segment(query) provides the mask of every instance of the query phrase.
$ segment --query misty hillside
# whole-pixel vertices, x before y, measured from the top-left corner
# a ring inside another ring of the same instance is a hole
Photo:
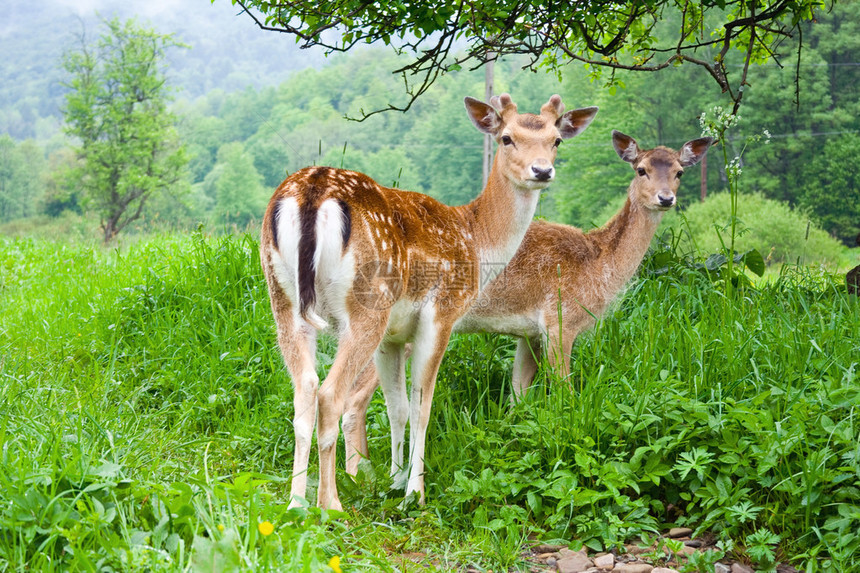
[[[91,39],[100,33],[100,18],[136,16],[162,33],[170,33],[191,48],[172,50],[168,55],[168,74],[180,97],[194,98],[217,88],[230,92],[246,88],[280,84],[293,70],[322,66],[326,57],[321,49],[301,50],[292,37],[272,32],[264,32],[228,0],[216,0],[214,4],[204,0],[151,0],[144,3],[119,0],[5,0],[4,16],[0,23],[0,115],[0,133],[8,133],[16,139],[48,136],[57,129],[63,97],[61,59],[64,51],[78,45],[82,34]]]

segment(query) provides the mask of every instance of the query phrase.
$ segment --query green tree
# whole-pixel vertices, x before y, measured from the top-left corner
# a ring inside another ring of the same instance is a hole
[[[805,208],[822,228],[852,247],[860,224],[860,207],[857,188],[858,179],[853,172],[852,147],[858,140],[855,134],[860,130],[860,69],[856,66],[860,40],[860,3],[839,3],[832,11],[804,29],[804,49],[798,62],[796,58],[798,45],[795,41],[783,47],[783,53],[795,55],[784,62],[784,67],[766,66],[751,71],[752,86],[746,100],[739,128],[741,132],[734,144],[733,153],[738,153],[749,137],[760,135],[767,129],[773,136],[769,144],[749,146],[744,154],[743,190],[763,193],[767,197]],[[800,69],[800,83],[794,84],[794,69]]]
[[[287,176],[287,167],[289,163],[289,147],[279,134],[258,134],[246,143],[248,151],[253,155],[255,167],[262,177],[264,186],[269,189],[274,190]]]
[[[131,20],[123,22],[114,19],[104,22],[106,30],[96,43],[88,44],[82,40],[80,48],[69,52],[64,56],[63,67],[71,75],[65,110],[66,132],[79,141],[77,152],[81,161],[75,175],[85,193],[86,200],[99,214],[105,242],[109,242],[130,223],[140,218],[147,201],[150,197],[182,182],[188,158],[174,128],[174,117],[166,107],[170,99],[162,63],[168,48],[181,45],[170,35],[162,35]]]
[[[58,217],[66,210],[80,214],[82,210],[80,193],[73,178],[68,175],[77,168],[77,161],[75,152],[67,147],[62,147],[49,155],[48,160],[47,175],[45,179],[45,192],[42,204],[41,211],[49,216]]]
[[[10,137],[4,134],[0,138],[0,222],[23,218],[34,215],[38,210],[45,192],[45,180],[44,176],[45,166],[44,152],[32,141],[28,140],[18,144]]]
[[[218,223],[243,227],[262,216],[268,195],[262,184],[262,177],[255,168],[253,157],[245,151],[241,143],[236,142],[223,145],[218,152],[217,177],[214,184],[215,192],[215,216]]]
[[[847,245],[854,246],[860,226],[860,176],[857,172],[855,157],[860,141],[858,134],[845,134],[841,136],[828,139],[815,155],[811,159],[807,169],[815,176],[804,178],[799,187],[797,203],[811,213],[824,229]]]

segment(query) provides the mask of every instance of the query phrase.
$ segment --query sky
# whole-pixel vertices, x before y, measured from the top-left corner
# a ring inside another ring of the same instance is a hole
[[[179,5],[188,4],[187,0],[148,0],[144,2],[138,1],[125,3],[133,8],[134,13],[150,18],[157,15],[167,12],[175,8]],[[117,5],[117,2],[110,0],[57,0],[57,3],[65,6],[75,13],[82,15],[86,15],[97,10],[108,10]],[[230,7],[230,1],[226,0],[221,2],[216,2],[212,7],[216,9]],[[203,4],[207,0],[193,0],[198,4]]]

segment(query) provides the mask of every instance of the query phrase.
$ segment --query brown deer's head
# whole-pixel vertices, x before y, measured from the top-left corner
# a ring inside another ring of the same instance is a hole
[[[519,114],[516,105],[508,94],[492,97],[489,104],[469,97],[465,98],[465,105],[470,118],[479,131],[491,135],[500,147],[493,168],[503,170],[501,174],[516,188],[527,190],[542,189],[548,186],[555,177],[554,163],[558,147],[564,139],[572,138],[586,129],[596,115],[598,108],[590,107],[564,113],[564,106],[559,95],[554,95],[542,106],[540,114]]]
[[[714,141],[714,138],[706,137],[688,141],[678,151],[662,146],[647,150],[641,150],[633,138],[613,129],[612,135],[613,145],[620,158],[630,163],[636,173],[630,187],[630,198],[632,202],[651,210],[664,211],[673,207],[676,203],[676,193],[685,168],[696,164],[702,159]]]

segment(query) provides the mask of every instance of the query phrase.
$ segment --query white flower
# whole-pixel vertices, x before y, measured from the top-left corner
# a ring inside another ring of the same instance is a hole
[[[741,164],[741,160],[739,156],[736,156],[730,163],[727,168],[727,173],[730,178],[735,179],[739,178],[742,172]]]
[[[726,111],[720,106],[716,106],[710,110],[703,113],[699,118],[701,128],[702,126],[703,136],[719,138],[730,128],[736,125],[741,121],[741,117]]]

